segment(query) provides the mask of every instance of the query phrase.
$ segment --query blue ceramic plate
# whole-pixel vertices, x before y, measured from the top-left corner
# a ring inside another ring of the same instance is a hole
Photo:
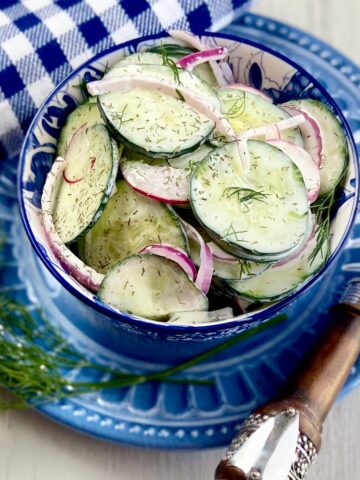
[[[120,390],[111,390],[44,406],[41,411],[56,420],[82,431],[108,440],[141,446],[164,448],[201,448],[227,445],[234,435],[244,417],[254,408],[275,395],[309,348],[314,344],[329,321],[324,313],[339,297],[346,282],[360,271],[360,216],[342,253],[332,265],[323,279],[287,308],[289,320],[280,327],[259,335],[229,350],[221,357],[193,368],[189,374],[216,377],[214,386],[201,386],[173,384],[146,384]],[[136,358],[118,355],[93,342],[77,329],[65,314],[56,307],[56,299],[63,287],[45,269],[31,249],[21,223],[16,204],[15,169],[3,164],[0,168],[0,219],[8,234],[5,250],[6,263],[0,274],[0,284],[16,298],[31,308],[43,307],[51,316],[51,320],[65,330],[78,349],[91,353],[93,361],[119,365],[128,370],[153,371],[165,366],[146,363]],[[240,22],[229,27],[226,32],[261,42],[298,62],[318,79],[335,99],[345,115],[355,136],[358,149],[360,144],[360,70],[327,45],[300,31],[264,18],[248,14]],[[345,392],[360,383],[360,364],[358,363],[348,381]]]

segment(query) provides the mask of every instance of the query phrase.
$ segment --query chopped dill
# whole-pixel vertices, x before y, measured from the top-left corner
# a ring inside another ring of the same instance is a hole
[[[176,88],[175,89],[176,93],[181,101],[185,102],[185,99],[181,92],[181,91]]]

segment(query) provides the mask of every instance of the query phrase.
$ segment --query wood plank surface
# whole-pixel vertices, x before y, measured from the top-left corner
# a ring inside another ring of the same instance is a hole
[[[0,413],[0,480],[134,480],[138,479],[155,480],[212,480],[215,467],[222,453],[219,449],[209,451],[179,452],[166,452],[146,450],[114,445],[90,438],[74,432],[52,422],[35,412],[25,411]],[[360,0],[264,0],[255,6],[252,11],[276,18],[309,31],[313,34],[329,42],[360,65],[360,31],[358,26],[360,15]],[[317,463],[309,476],[309,480],[353,480],[360,477],[360,388],[334,407],[326,423],[323,439],[323,449]]]

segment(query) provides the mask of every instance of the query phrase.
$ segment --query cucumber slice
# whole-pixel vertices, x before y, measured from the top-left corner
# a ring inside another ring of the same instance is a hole
[[[306,236],[311,223],[310,211],[308,205],[306,188],[301,173],[289,157],[278,149],[264,142],[258,141],[248,141],[248,148],[251,160],[249,172],[244,172],[236,141],[212,151],[207,157],[198,164],[193,174],[190,187],[190,198],[193,211],[201,224],[222,248],[237,256],[250,260],[262,262],[274,261],[288,255],[299,246]]]
[[[343,130],[339,121],[329,108],[317,100],[309,99],[290,101],[287,105],[303,110],[317,121],[320,128],[320,133],[322,141],[322,146],[320,172],[320,196],[327,194],[336,187],[343,177],[344,172],[347,168],[349,156],[347,141]]]
[[[112,270],[105,276],[98,293],[99,299],[117,309],[149,319],[160,320],[167,320],[170,313],[188,311],[204,311],[208,309],[208,302],[207,298],[190,279],[183,269],[174,262],[163,257],[150,254],[143,254],[130,256],[114,266]]]
[[[122,156],[122,161],[139,161],[147,163],[148,165],[161,166],[168,166],[169,162],[165,159],[161,158],[158,158],[148,157],[143,154],[138,152],[134,152],[134,151],[128,148],[124,148]]]
[[[119,153],[115,141],[111,139],[105,126],[98,124],[91,127],[82,127],[70,143],[65,156],[66,166],[63,172],[63,177],[59,183],[54,204],[53,217],[54,226],[61,239],[65,243],[70,243],[82,235],[97,222],[104,208],[113,189],[119,165]]]
[[[151,63],[150,60],[152,60],[152,63],[163,64],[163,55],[164,49],[168,57],[176,62],[177,60],[194,52],[196,50],[174,44],[166,44],[151,48],[146,52],[142,52],[140,60],[138,63]],[[208,83],[213,87],[217,87],[218,84],[211,68],[208,63],[204,63],[195,67],[193,70],[200,78]],[[145,54],[149,55],[151,54],[158,57],[157,61],[155,62],[153,57],[145,56]],[[138,53],[133,55],[139,55]]]
[[[209,153],[215,148],[207,144],[203,144],[193,151],[184,155],[174,158],[162,159],[164,158],[147,157],[140,153],[134,151],[128,148],[125,148],[122,157],[124,159],[132,161],[140,161],[145,162],[150,165],[163,166],[170,166],[174,168],[183,169],[192,169],[194,165],[203,159]]]
[[[203,144],[194,151],[176,158],[172,159],[168,159],[168,163],[175,168],[193,168],[194,165],[198,163],[210,153],[214,148],[208,144]]]
[[[157,45],[148,49],[147,52],[156,53],[161,55],[162,57],[164,50],[169,57],[176,57],[180,58],[195,52],[196,50],[192,48],[177,44],[172,44],[168,43],[170,44],[163,44]]]
[[[187,251],[187,240],[184,232],[175,213],[167,206],[135,192],[123,179],[116,183],[116,192],[111,198],[98,222],[85,236],[79,249],[83,256],[82,258],[84,262],[98,272],[106,273],[117,263],[130,255],[135,254],[148,245],[155,243],[165,243]]]
[[[102,95],[98,98],[99,107],[103,116],[116,138],[132,149],[148,156],[167,158],[180,156],[195,149],[204,142],[211,134],[215,126],[214,122],[195,110],[181,99],[181,94],[177,99],[156,90],[147,90],[139,88],[133,88],[126,92],[113,92]],[[103,79],[108,79],[113,77],[144,78],[152,79],[175,87],[179,86],[171,68],[161,65],[128,65],[109,71]],[[207,84],[196,76],[184,70],[179,70],[179,79],[183,87],[191,90],[197,96],[218,110],[220,110],[220,103],[214,90]]]
[[[87,102],[78,106],[68,117],[66,122],[64,126],[61,131],[59,139],[57,145],[57,155],[64,157],[67,149],[72,138],[75,132],[83,125],[90,127],[96,124],[105,124],[101,116],[98,108],[96,103]]]
[[[222,261],[213,256],[213,276],[226,280],[237,280],[249,278],[257,275],[263,272],[272,265],[269,263],[258,263],[239,258],[235,261]],[[190,254],[190,256],[194,263],[198,266],[200,265],[200,248],[199,244],[190,238],[188,239]],[[212,240],[203,228],[196,224],[196,228],[203,238],[206,243]]]
[[[308,280],[318,272],[325,262],[327,258],[329,250],[329,242],[324,242],[322,248],[312,260],[311,255],[315,248],[317,241],[316,236],[313,236],[299,256],[294,258],[287,263],[283,263],[279,266],[275,265],[256,277],[234,282],[226,282],[231,290],[248,299],[253,301],[270,302],[282,299],[297,289],[301,287],[304,282]]]
[[[229,121],[234,129],[238,133],[253,128],[265,126],[292,117],[285,110],[271,103],[259,95],[237,88],[226,88],[218,90],[218,94],[222,105],[222,112]],[[299,127],[281,131],[281,139],[303,147],[303,142]]]

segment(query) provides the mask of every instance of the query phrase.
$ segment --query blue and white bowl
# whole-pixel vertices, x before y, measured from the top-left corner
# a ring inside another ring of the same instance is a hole
[[[203,37],[209,44],[226,46],[230,54],[230,61],[237,81],[260,89],[269,95],[277,102],[284,102],[296,98],[316,98],[327,104],[338,117],[347,135],[350,155],[350,167],[337,210],[331,225],[331,255],[325,266],[312,278],[298,290],[285,299],[263,309],[225,321],[208,324],[181,326],[161,323],[118,312],[97,301],[95,295],[81,285],[64,270],[51,251],[42,225],[41,204],[41,195],[46,176],[55,157],[56,144],[61,128],[70,112],[85,99],[79,86],[84,78],[88,81],[101,78],[105,69],[125,55],[144,50],[152,46],[170,40],[165,34],[137,39],[112,48],[88,61],[61,82],[45,101],[31,124],[20,157],[18,176],[18,192],[22,218],[33,248],[49,271],[64,287],[59,303],[60,307],[76,325],[100,343],[115,350],[121,347],[122,352],[131,354],[135,347],[139,357],[179,357],[183,348],[185,356],[190,340],[194,354],[204,348],[203,340],[208,340],[207,345],[218,342],[223,338],[240,332],[270,318],[286,308],[289,302],[301,301],[301,296],[305,290],[313,288],[325,273],[347,238],[355,215],[358,193],[358,167],[354,142],[349,128],[338,106],[320,84],[299,65],[262,45],[228,35],[210,34]]]

